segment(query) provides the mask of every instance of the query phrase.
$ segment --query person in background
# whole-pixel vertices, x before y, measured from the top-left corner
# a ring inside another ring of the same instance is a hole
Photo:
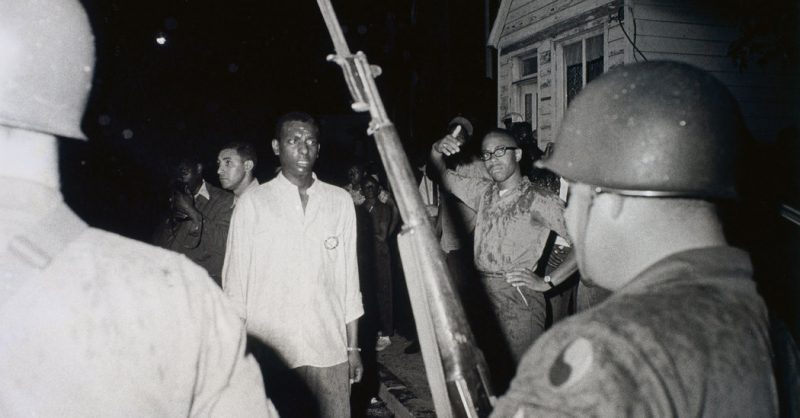
[[[347,171],[349,183],[344,186],[345,190],[350,194],[355,205],[359,205],[363,204],[365,198],[362,192],[362,185],[365,174],[365,168],[360,164],[354,164],[349,167]]]
[[[357,259],[357,225],[352,198],[342,189],[319,180],[313,171],[320,149],[318,124],[314,118],[304,113],[294,112],[283,115],[277,122],[272,148],[280,160],[281,170],[276,178],[241,196],[235,208],[228,241],[223,274],[223,289],[237,308],[251,335],[277,354],[284,366],[262,363],[269,377],[278,376],[269,392],[282,416],[350,417],[350,385],[361,380],[363,369],[358,342],[358,320],[363,314]]]
[[[217,172],[220,183],[224,189],[232,192],[234,196],[233,201],[234,205],[240,196],[247,191],[254,189],[259,185],[258,179],[255,178],[254,171],[258,161],[257,154],[252,144],[245,142],[233,142],[226,145],[219,153],[217,159]]]
[[[178,254],[90,227],[65,204],[60,191],[59,142],[85,138],[80,125],[92,84],[95,59],[94,40],[88,19],[78,0],[11,0],[3,2],[0,20],[0,126],[0,189],[4,197],[0,214],[0,384],[0,417],[79,417],[278,417],[266,396],[257,364],[245,351],[245,328],[225,297],[204,270]]]
[[[365,196],[362,187],[364,179],[367,178],[368,174],[364,166],[360,164],[352,164],[348,170],[348,175],[349,183],[344,186],[344,189],[350,194],[353,201],[356,206],[363,204],[365,200]],[[396,206],[390,193],[386,190],[378,183],[380,188],[379,190],[378,199],[383,203],[387,203],[396,208]]]
[[[369,255],[363,264],[368,269],[362,272],[362,282],[368,282],[369,286],[364,293],[371,293],[367,297],[374,302],[373,312],[377,314],[378,333],[375,351],[381,351],[391,344],[390,337],[394,334],[393,311],[394,307],[392,293],[393,287],[391,265],[390,241],[394,236],[399,220],[394,214],[391,206],[379,200],[380,186],[377,180],[370,175],[363,179],[362,188],[365,198],[364,203],[357,208],[363,213],[362,217],[370,223],[368,230],[372,233],[361,238],[370,246]]]
[[[171,188],[170,207],[168,215],[157,227],[151,243],[185,255],[191,260],[205,268],[217,284],[221,284],[221,273],[228,230],[232,213],[233,201],[232,194],[205,181],[202,176],[203,166],[198,157],[191,155],[180,158],[174,170],[175,174]]]
[[[551,156],[539,163],[570,182],[566,222],[583,279],[613,292],[605,301],[554,326],[525,354],[509,391],[498,402],[492,416],[778,416],[778,399],[772,364],[767,309],[752,280],[752,267],[746,253],[727,244],[715,204],[736,195],[734,184],[736,153],[747,131],[735,100],[726,87],[706,72],[682,63],[650,61],[616,68],[588,84],[567,110]]]
[[[517,141],[523,149],[523,153],[529,157],[520,161],[520,165],[523,175],[527,176],[535,186],[553,193],[559,193],[560,185],[558,176],[548,170],[535,167],[534,163],[540,159],[544,153],[539,147],[538,141],[533,130],[529,122],[514,122],[511,127],[511,131]]]

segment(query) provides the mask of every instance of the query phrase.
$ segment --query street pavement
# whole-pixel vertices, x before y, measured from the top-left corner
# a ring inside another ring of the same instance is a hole
[[[377,354],[378,367],[380,383],[379,397],[393,415],[387,415],[404,418],[436,417],[421,353],[406,354],[404,350],[411,342],[399,335],[394,335],[392,339],[392,344]],[[372,416],[387,416],[385,415],[368,415]]]

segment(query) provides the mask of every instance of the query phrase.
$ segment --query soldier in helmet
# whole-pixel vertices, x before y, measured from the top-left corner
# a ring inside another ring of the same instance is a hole
[[[80,124],[92,80],[95,57],[94,40],[86,14],[76,0],[11,0],[2,2],[0,18],[0,172],[3,201],[0,216],[0,406],[0,416],[82,417],[87,416],[276,416],[275,410],[265,397],[261,376],[254,360],[246,354],[243,324],[205,271],[182,256],[86,226],[64,203],[59,189],[57,136],[84,139]]]
[[[767,310],[752,281],[752,268],[746,253],[727,245],[713,202],[734,196],[733,166],[737,143],[745,131],[737,105],[728,90],[712,76],[691,66],[670,62],[649,62],[617,68],[589,84],[568,109],[552,154],[540,164],[570,181],[570,195],[565,216],[583,278],[613,292],[604,303],[560,323],[540,338],[524,357],[508,393],[499,402],[492,416],[777,416],[777,399],[771,364]]]

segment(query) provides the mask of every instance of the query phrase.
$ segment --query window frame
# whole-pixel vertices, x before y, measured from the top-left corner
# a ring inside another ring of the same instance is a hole
[[[539,117],[538,113],[539,105],[539,81],[538,79],[540,66],[539,63],[539,44],[532,44],[524,50],[512,57],[513,69],[510,96],[510,114],[516,114],[525,122],[525,92],[526,88],[534,84],[535,88],[532,96],[531,111],[531,125],[534,130],[538,129]],[[536,72],[524,75],[523,76],[524,60],[536,57]]]
[[[518,64],[519,72],[515,78],[514,82],[520,82],[529,80],[534,78],[538,78],[539,65],[538,58],[538,49],[535,49],[530,52],[520,56],[516,58]],[[529,59],[536,59],[536,71],[532,73],[526,74],[523,73],[525,64],[523,63]]]
[[[553,61],[554,81],[554,91],[558,93],[553,94],[555,118],[553,127],[557,130],[560,125],[567,107],[567,91],[565,58],[564,53],[564,48],[577,42],[581,42],[581,50],[583,66],[582,73],[582,86],[586,86],[586,78],[587,66],[585,65],[586,53],[586,40],[596,36],[602,36],[603,54],[603,73],[608,72],[608,23],[604,22],[582,30],[578,29],[566,32],[553,39],[554,63]]]

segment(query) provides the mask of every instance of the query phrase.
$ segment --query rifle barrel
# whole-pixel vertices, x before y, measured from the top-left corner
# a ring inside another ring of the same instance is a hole
[[[440,416],[473,417],[487,416],[490,411],[493,397],[489,385],[487,368],[466,319],[465,313],[448,270],[438,241],[434,235],[411,168],[395,127],[388,117],[374,80],[379,73],[377,67],[369,65],[363,53],[351,54],[333,9],[329,0],[317,0],[335,47],[337,55],[328,58],[340,65],[354,101],[352,108],[357,111],[369,111],[371,118],[368,132],[373,134],[407,231],[412,231],[414,239],[407,240],[414,254],[402,254],[403,262],[414,263],[419,276],[405,278],[416,282],[424,292],[427,306],[425,314],[430,316],[430,321],[418,321],[417,327],[429,322],[433,327],[426,335],[435,336],[434,345],[438,345],[438,353],[446,382],[446,388],[436,388],[438,394],[447,393],[449,402],[438,402],[437,407]]]
[[[346,57],[352,55],[343,33],[334,9],[331,4],[330,0],[316,0],[321,11],[324,20],[332,39],[335,51],[339,56]]]

